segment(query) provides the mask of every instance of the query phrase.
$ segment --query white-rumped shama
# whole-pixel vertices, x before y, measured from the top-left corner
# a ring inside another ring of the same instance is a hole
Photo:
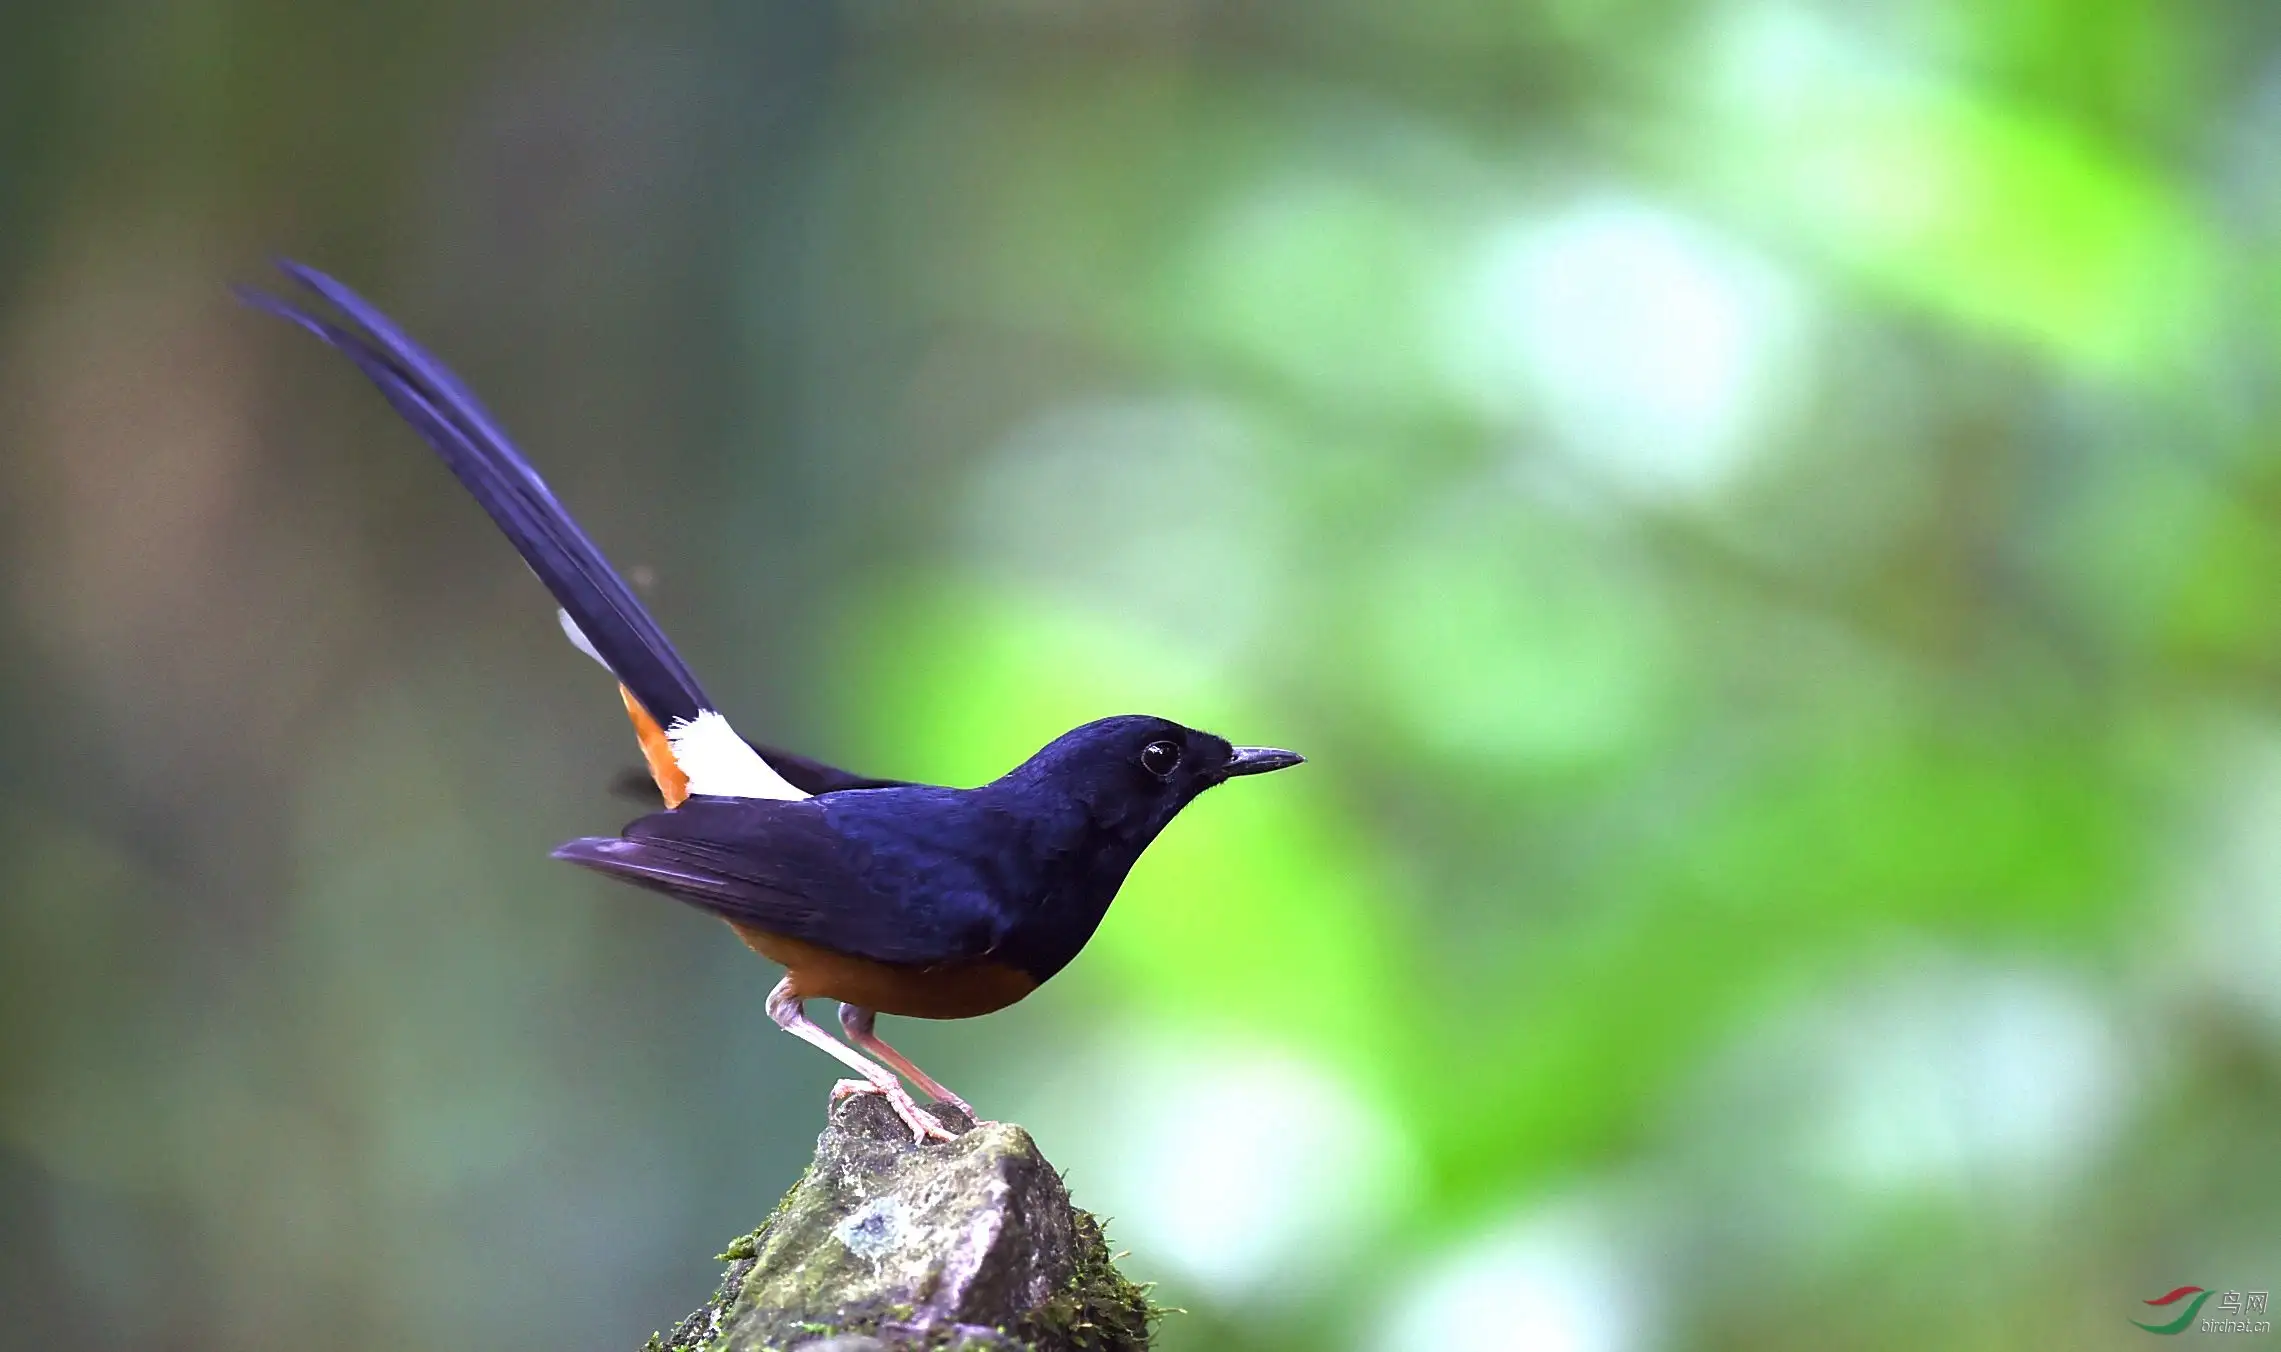
[[[970,790],[868,778],[745,740],[735,733],[635,595],[459,380],[366,301],[316,270],[283,261],[280,268],[347,318],[347,323],[255,291],[247,300],[300,325],[346,355],[445,461],[557,600],[566,633],[613,674],[666,809],[631,822],[620,835],[573,840],[554,856],[671,896],[721,916],[751,948],[787,969],[766,1003],[776,1023],[858,1071],[832,1094],[883,1093],[920,1141],[950,1133],[912,1098],[893,1072],[973,1117],[971,1109],[874,1034],[878,1012],[947,1020],[982,1015],[1015,1003],[1063,968],[1087,943],[1140,853],[1196,795],[1230,778],[1301,764],[1295,752],[1242,746],[1161,718],[1131,715],[1100,719],[1064,734],[996,781]],[[835,1039],[805,1016],[803,1000],[835,997],[847,1037],[886,1066]]]

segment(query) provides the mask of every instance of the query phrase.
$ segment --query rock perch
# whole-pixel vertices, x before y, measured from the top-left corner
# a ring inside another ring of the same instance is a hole
[[[715,1298],[668,1333],[653,1336],[644,1352],[1080,1352],[1125,1352],[1147,1348],[1152,1314],[1145,1292],[1116,1271],[1099,1222],[1071,1205],[1062,1181],[1024,1129],[1006,1123],[974,1128],[949,1108],[934,1109],[953,1128],[968,1127],[955,1141],[919,1147],[884,1100],[863,1095],[836,1106],[809,1168],[758,1230],[734,1242],[720,1258],[731,1263]]]

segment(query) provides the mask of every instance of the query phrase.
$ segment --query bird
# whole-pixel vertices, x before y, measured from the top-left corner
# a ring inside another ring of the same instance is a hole
[[[985,1016],[1023,999],[1066,967],[1087,944],[1143,850],[1200,794],[1231,779],[1290,768],[1305,758],[1282,748],[1241,745],[1163,717],[1131,714],[1100,718],[1064,733],[993,781],[967,789],[865,776],[741,737],[635,594],[463,382],[370,302],[319,270],[282,258],[276,267],[300,289],[293,300],[241,286],[243,300],[297,325],[344,355],[444,462],[553,596],[564,634],[611,673],[663,808],[630,822],[616,835],[570,839],[552,856],[691,905],[724,920],[747,947],[785,970],[764,1003],[772,1022],[856,1072],[833,1086],[828,1102],[880,1094],[921,1145],[955,1136],[902,1082],[980,1123],[974,1109],[877,1035],[879,1014],[946,1020]],[[806,1015],[806,1000],[836,999],[843,1042]]]

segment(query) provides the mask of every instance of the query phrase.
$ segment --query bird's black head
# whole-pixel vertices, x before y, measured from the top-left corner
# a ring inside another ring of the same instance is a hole
[[[1225,739],[1160,718],[1130,715],[1097,720],[1064,734],[997,781],[976,792],[989,811],[1021,823],[1021,889],[1030,899],[1003,944],[1002,957],[1041,983],[1063,967],[1088,941],[1134,863],[1157,835],[1198,794],[1233,777],[1301,764],[1299,755],[1279,749],[1231,746]],[[999,873],[1009,873],[1001,856]]]
[[[1056,739],[999,782],[1021,795],[1047,795],[1082,806],[1095,826],[1140,846],[1145,844],[1198,794],[1231,778],[1286,768],[1303,762],[1299,754],[1274,748],[1236,747],[1221,737],[1149,715],[1124,715],[1087,723]]]

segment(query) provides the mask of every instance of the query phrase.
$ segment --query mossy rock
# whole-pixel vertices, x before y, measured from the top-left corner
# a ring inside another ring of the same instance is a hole
[[[1005,1123],[974,1127],[947,1109],[935,1110],[960,1136],[953,1142],[918,1145],[882,1099],[865,1095],[838,1106],[807,1171],[763,1225],[720,1256],[732,1263],[715,1298],[668,1334],[652,1339],[647,1352],[900,1352],[1123,1352],[1146,1348],[1152,1313],[1145,1293],[1117,1272],[1097,1220],[1072,1206],[1060,1178],[1025,1130]]]

